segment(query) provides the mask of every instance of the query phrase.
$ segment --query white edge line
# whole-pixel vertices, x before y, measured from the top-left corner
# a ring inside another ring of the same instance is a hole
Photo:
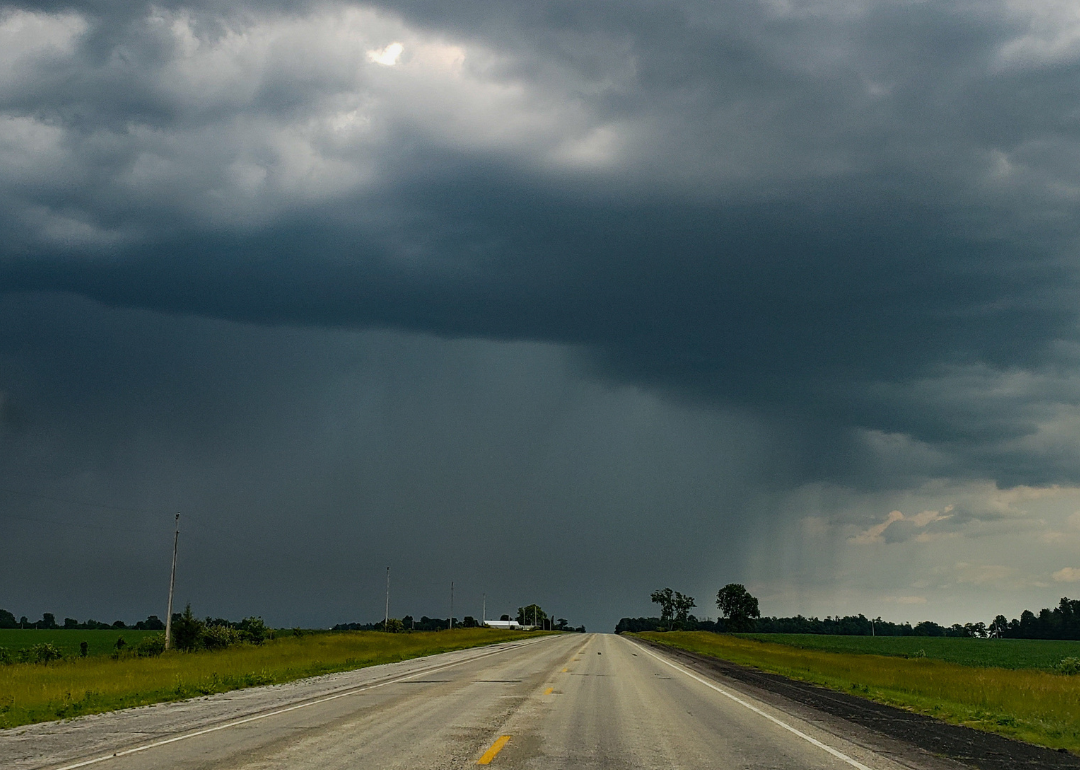
[[[226,722],[196,731],[175,736],[110,754],[101,756],[56,768],[54,770],[73,770],[117,758],[138,753],[173,743],[290,712],[410,679],[418,676],[453,667],[522,646],[533,640],[523,640],[497,650],[486,650],[483,654],[446,664],[425,668],[410,674],[368,685],[362,685],[290,706]]]
[[[710,681],[697,675],[689,670],[658,655],[646,646],[634,643],[655,659],[679,671],[687,676],[708,687],[806,741],[859,770],[870,770],[872,769],[845,754],[804,733],[796,728],[769,714]]]

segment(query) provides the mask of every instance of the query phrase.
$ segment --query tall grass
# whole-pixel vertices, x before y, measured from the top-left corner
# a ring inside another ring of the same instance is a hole
[[[929,715],[948,721],[1050,747],[1080,752],[1080,677],[1029,669],[978,668],[929,658],[908,659],[867,654],[847,654],[808,649],[706,632],[637,633],[642,638],[843,691]]]
[[[0,666],[0,728],[228,691],[250,686],[280,683],[311,676],[403,660],[448,651],[523,638],[523,633],[488,629],[463,629],[454,631],[389,634],[374,632],[348,632],[286,637],[257,646],[245,644],[214,652],[183,653],[173,652],[154,658],[126,658],[92,657],[66,660],[49,664],[17,664]]]

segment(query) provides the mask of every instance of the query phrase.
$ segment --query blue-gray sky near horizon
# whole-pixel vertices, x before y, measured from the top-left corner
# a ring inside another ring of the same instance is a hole
[[[533,600],[600,630],[622,615],[649,613],[648,592],[664,584],[697,595],[700,615],[715,615],[708,597],[727,581],[746,582],[769,614],[861,612],[900,619],[975,620],[1051,604],[1080,589],[1080,302],[1080,11],[1060,0],[916,2],[741,0],[737,2],[7,3],[0,12],[0,511],[5,532],[0,605],[20,614],[126,617],[161,611],[172,510],[186,513],[178,595],[202,614],[261,614],[275,624],[318,624],[380,617],[385,565],[394,567],[394,614],[446,614],[451,579],[459,586],[457,615],[477,613],[484,593],[493,615]]]

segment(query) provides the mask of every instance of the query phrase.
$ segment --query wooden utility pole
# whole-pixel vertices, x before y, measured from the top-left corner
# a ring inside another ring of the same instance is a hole
[[[165,649],[171,649],[171,631],[173,611],[173,606],[176,566],[179,526],[179,512],[175,516],[174,547],[172,557],[172,563],[168,599],[165,638]]]
[[[387,567],[386,592],[386,598],[384,618],[384,631],[388,631],[389,607],[390,574],[390,566]]]
[[[449,627],[452,631],[453,623],[453,615],[454,593],[454,583],[452,580],[450,590],[450,614]]]

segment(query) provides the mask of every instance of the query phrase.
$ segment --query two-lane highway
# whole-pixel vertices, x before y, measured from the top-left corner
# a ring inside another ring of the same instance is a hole
[[[610,635],[567,634],[372,668],[280,687],[261,688],[199,700],[0,732],[0,756],[8,757],[12,767],[117,770],[156,768],[251,770],[365,768],[452,768],[482,765],[509,768],[752,768],[826,770],[887,770],[918,765],[896,762],[819,725],[776,709],[728,686],[689,671],[658,652],[627,639]]]

